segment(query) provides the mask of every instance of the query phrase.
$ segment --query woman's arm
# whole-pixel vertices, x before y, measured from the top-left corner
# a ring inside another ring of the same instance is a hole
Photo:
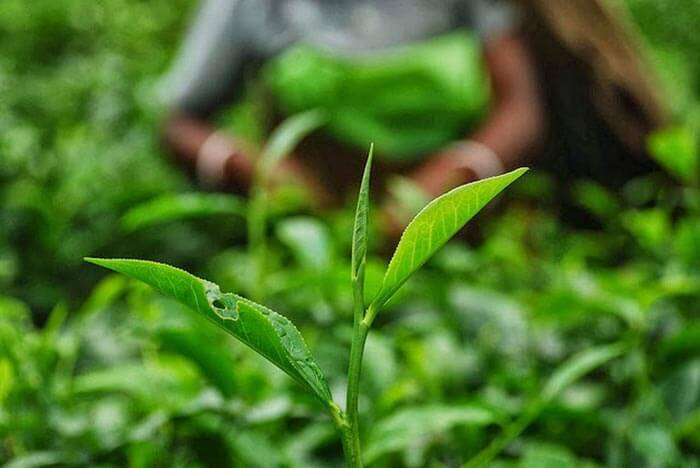
[[[492,39],[485,44],[484,54],[493,89],[494,103],[488,118],[469,139],[451,146],[431,158],[411,175],[414,181],[431,196],[436,196],[454,187],[471,180],[491,176],[522,164],[523,159],[543,140],[546,128],[543,105],[539,90],[534,62],[523,40],[516,33]]]
[[[245,192],[249,186],[253,174],[252,151],[252,146],[216,130],[214,126],[204,118],[189,114],[178,112],[172,114],[165,122],[162,132],[164,146],[173,154],[175,158],[194,174],[201,183],[213,187],[224,185],[232,185]]]
[[[252,146],[243,141],[216,131],[209,119],[221,108],[229,103],[242,91],[245,62],[249,53],[250,31],[253,27],[249,7],[239,0],[206,0],[202,4],[181,48],[168,80],[168,89],[172,109],[162,128],[162,140],[166,148],[205,185],[216,186],[232,184],[245,191],[252,176]]]
[[[247,192],[253,180],[255,152],[254,147],[244,141],[218,131],[205,119],[181,113],[172,115],[166,122],[163,129],[163,142],[180,163],[196,174],[199,182],[210,187],[226,186],[235,188],[238,192]],[[302,183],[313,198],[312,202],[321,207],[330,203],[330,197],[314,172],[309,169],[300,161],[294,158],[287,158],[281,162],[274,173],[272,182],[282,184],[289,182]]]

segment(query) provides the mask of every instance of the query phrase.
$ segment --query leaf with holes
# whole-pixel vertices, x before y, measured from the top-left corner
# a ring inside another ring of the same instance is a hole
[[[86,261],[121,273],[144,282],[181,303],[200,313],[270,361],[327,404],[331,402],[331,395],[325,377],[309,351],[301,335],[294,325],[283,316],[263,306],[232,293],[222,293],[216,284],[196,277],[180,269],[156,262],[127,259],[105,259],[87,258]]]
[[[384,277],[382,288],[373,303],[377,310],[381,308],[407,280],[417,270],[491,200],[509,185],[526,172],[528,168],[521,168],[508,173],[461,186],[432,201],[412,220],[404,231]]]

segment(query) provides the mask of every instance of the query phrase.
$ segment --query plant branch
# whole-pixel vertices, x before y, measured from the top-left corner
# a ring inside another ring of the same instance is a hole
[[[350,433],[352,437],[350,449],[347,459],[347,467],[352,468],[362,467],[361,447],[359,423],[359,389],[361,377],[363,353],[370,327],[363,318],[371,313],[372,307],[367,310],[367,314],[364,313],[364,292],[362,286],[364,282],[364,268],[360,268],[357,277],[353,277],[354,307],[353,313],[354,319],[348,378],[346,408],[347,418],[350,428]]]
[[[485,448],[465,464],[463,468],[478,468],[486,466],[497,456],[533,422],[539,414],[543,405],[538,401],[531,406],[516,419],[507,426],[501,434],[497,437]]]

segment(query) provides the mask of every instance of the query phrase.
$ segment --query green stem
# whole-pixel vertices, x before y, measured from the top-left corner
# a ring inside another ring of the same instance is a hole
[[[267,249],[266,242],[267,206],[265,182],[261,176],[255,176],[249,204],[248,226],[249,258],[252,259],[254,266],[253,270],[254,279],[252,283],[252,290],[250,293],[253,299],[260,302],[264,299]]]
[[[347,415],[352,437],[352,447],[350,459],[348,461],[348,466],[354,468],[362,466],[361,453],[360,436],[358,402],[359,398],[359,388],[364,348],[369,329],[361,324],[357,329],[353,337],[353,341],[351,349],[347,395]]]
[[[366,321],[366,317],[375,316],[371,305],[366,314],[364,312],[363,281],[363,275],[361,271],[357,278],[353,278],[354,306],[353,336],[351,347],[347,389],[346,412],[350,430],[351,442],[347,452],[347,467],[352,468],[362,468],[362,464],[358,406],[363,354],[371,323]]]
[[[335,403],[331,403],[329,407],[330,414],[336,427],[340,433],[343,450],[349,465],[353,450],[353,437],[351,431],[351,429],[346,416]]]
[[[519,417],[507,426],[500,436],[496,437],[491,443],[463,466],[463,468],[474,468],[487,466],[497,456],[535,420],[544,406],[539,401],[535,403]]]

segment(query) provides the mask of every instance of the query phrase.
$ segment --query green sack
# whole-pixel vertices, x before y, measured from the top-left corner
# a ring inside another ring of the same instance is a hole
[[[414,160],[421,155],[434,150],[462,136],[484,115],[489,99],[489,85],[480,56],[480,48],[476,38],[468,32],[458,31],[423,43],[405,46],[390,52],[361,58],[335,57],[308,46],[298,45],[286,51],[269,63],[264,72],[265,81],[284,113],[291,114],[314,108],[324,109],[329,115],[327,131],[342,142],[364,149],[374,141],[378,155],[395,160]]]

